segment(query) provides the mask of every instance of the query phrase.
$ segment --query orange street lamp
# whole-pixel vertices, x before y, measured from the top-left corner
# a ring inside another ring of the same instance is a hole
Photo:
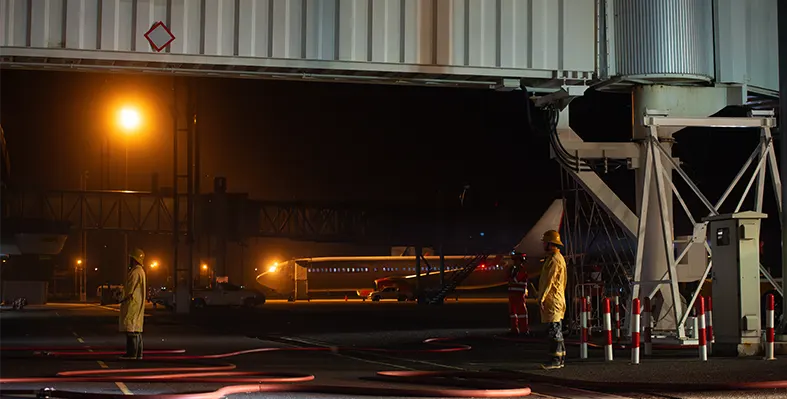
[[[119,123],[121,127],[125,130],[128,135],[138,129],[141,123],[141,117],[139,111],[133,108],[126,107],[121,109],[119,113]]]
[[[141,124],[141,117],[140,113],[137,109],[129,107],[125,107],[120,110],[118,116],[118,124],[124,131],[126,135],[130,135],[136,133]],[[124,189],[128,191],[128,143],[126,140],[125,147],[125,164],[124,185]]]

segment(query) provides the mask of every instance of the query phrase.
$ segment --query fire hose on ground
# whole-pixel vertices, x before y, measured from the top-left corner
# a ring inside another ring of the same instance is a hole
[[[304,373],[237,371],[234,364],[226,363],[191,367],[157,367],[126,369],[105,369],[62,371],[51,377],[0,378],[0,384],[45,384],[69,382],[116,382],[219,383],[240,384],[227,386],[211,392],[174,394],[134,395],[138,398],[151,399],[215,399],[238,393],[298,393],[387,396],[505,398],[528,396],[531,388],[501,377],[501,373],[454,371],[447,372],[395,371],[379,371],[374,380],[415,385],[436,385],[446,388],[397,388],[304,384],[292,384],[313,381],[314,375]],[[434,338],[422,342],[439,347],[426,349],[398,349],[345,347],[270,347],[207,355],[179,355],[186,350],[178,349],[152,350],[144,351],[146,362],[220,360],[237,356],[270,352],[337,352],[344,351],[383,353],[441,353],[465,351],[472,349],[469,345],[446,343],[450,339]],[[114,347],[87,347],[2,347],[0,351],[32,351],[38,355],[57,357],[79,357],[86,358],[122,355],[122,351]],[[32,394],[40,396],[75,399],[105,399],[125,396],[112,394],[75,392],[50,389],[38,390],[2,390],[6,394]]]
[[[167,394],[134,395],[142,399],[214,399],[241,393],[298,393],[379,396],[506,398],[528,396],[532,392],[524,381],[540,382],[593,390],[625,392],[660,391],[665,392],[787,389],[787,380],[740,383],[709,384],[705,383],[689,384],[637,382],[600,382],[562,378],[507,370],[493,370],[485,372],[459,371],[379,371],[371,380],[418,385],[442,386],[446,388],[392,388],[334,385],[301,384],[315,380],[314,375],[304,373],[237,371],[234,364],[224,363],[185,367],[154,367],[130,369],[105,369],[62,371],[51,377],[0,378],[0,384],[35,384],[74,382],[110,382],[225,383],[240,384],[227,386],[211,392]],[[193,361],[221,360],[237,356],[270,352],[339,352],[343,351],[400,354],[461,352],[473,349],[470,345],[449,342],[459,338],[431,338],[422,342],[440,347],[424,349],[393,349],[366,347],[270,347],[207,355],[185,355],[184,349],[145,350],[145,362]],[[81,358],[116,356],[124,353],[116,347],[87,346],[83,347],[1,347],[0,351],[31,351],[40,356]],[[55,390],[47,388],[43,390],[1,390],[6,394],[30,394],[55,398],[82,399],[98,399],[119,398],[123,395]],[[494,337],[502,340],[534,343],[544,341],[534,338]],[[568,340],[567,344],[580,344]],[[673,349],[671,345],[663,349]],[[602,345],[590,345],[597,348]]]

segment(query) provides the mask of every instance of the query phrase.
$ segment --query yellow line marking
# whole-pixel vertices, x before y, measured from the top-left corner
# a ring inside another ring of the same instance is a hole
[[[124,395],[133,395],[133,394],[129,388],[122,382],[115,382],[116,385]]]
[[[133,395],[132,391],[122,382],[115,382],[115,384],[121,392],[125,395]],[[84,345],[85,343],[83,339],[75,332],[71,333],[76,337],[78,342]],[[108,365],[102,361],[98,360],[97,363],[101,368],[108,369]],[[89,348],[86,348],[88,352],[93,352],[93,350]]]

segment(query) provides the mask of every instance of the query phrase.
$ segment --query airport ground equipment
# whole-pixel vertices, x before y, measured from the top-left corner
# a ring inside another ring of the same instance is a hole
[[[439,290],[436,294],[428,299],[428,304],[435,304],[442,303],[445,298],[465,279],[480,265],[487,259],[488,255],[480,254],[473,257],[460,271],[453,273],[451,277]]]
[[[715,256],[712,275],[713,293],[713,301],[719,311],[714,315],[715,353],[725,355],[739,355],[750,356],[759,352],[761,337],[761,308],[759,246],[761,221],[768,216],[758,212],[747,212],[718,215],[704,219],[708,223],[709,239],[712,250]]]
[[[707,222],[696,221],[681,194],[671,180],[672,172],[677,173],[686,183],[711,215],[717,215],[721,207],[752,164],[756,166],[745,190],[733,212],[740,212],[749,191],[755,191],[754,211],[762,210],[766,171],[770,171],[777,203],[781,204],[781,183],[775,157],[771,129],[775,127],[776,120],[772,111],[752,111],[749,117],[690,117],[685,114],[712,112],[707,110],[683,109],[676,105],[675,93],[665,94],[657,87],[645,87],[635,88],[634,109],[639,115],[635,120],[635,139],[639,139],[640,151],[626,155],[629,143],[622,143],[615,156],[626,160],[631,168],[638,169],[637,188],[640,210],[633,230],[629,219],[608,210],[611,203],[602,206],[612,218],[632,238],[636,237],[636,256],[631,281],[632,297],[655,299],[656,308],[654,333],[664,338],[680,341],[689,340],[684,327],[689,315],[686,309],[692,309],[704,281],[711,269],[713,257],[707,265],[701,264],[704,273],[690,278],[702,282],[682,306],[672,306],[674,298],[680,298],[678,287],[686,261],[682,262],[693,246],[699,245],[712,255],[711,248],[705,242]],[[715,204],[710,202],[672,156],[670,147],[673,133],[685,127],[739,128],[743,134],[759,133],[760,141],[729,187]],[[557,125],[553,130],[555,146],[565,146],[566,150],[588,158],[612,157],[614,155],[599,155],[598,149],[580,141],[569,127]],[[692,237],[682,244],[682,252],[676,256],[673,250],[673,236],[671,203],[673,194],[688,216],[693,227]],[[560,157],[555,157],[569,174],[599,202],[603,203],[606,194],[593,187],[577,173],[575,164],[565,163]],[[703,105],[709,109],[722,108],[727,101],[709,99],[717,90],[695,92],[695,88],[683,88],[685,98],[707,99],[718,104]],[[663,105],[674,110],[674,117],[663,111],[646,108],[647,104]],[[757,265],[760,271],[781,293],[781,288],[763,266]],[[609,154],[614,154],[615,143],[592,143],[598,146],[610,146]],[[660,240],[660,246],[654,245]]]

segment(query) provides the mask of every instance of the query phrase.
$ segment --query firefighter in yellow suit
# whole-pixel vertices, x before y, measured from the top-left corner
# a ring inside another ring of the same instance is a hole
[[[123,297],[120,301],[119,331],[126,333],[126,354],[120,357],[122,359],[142,359],[143,347],[142,338],[146,294],[146,277],[144,269],[144,260],[145,254],[141,249],[135,248],[129,255],[128,270],[123,288],[124,292]]]
[[[545,369],[558,369],[564,367],[565,356],[566,352],[562,332],[562,322],[566,308],[565,292],[567,280],[566,262],[559,248],[563,246],[558,232],[554,230],[548,230],[542,237],[543,246],[546,254],[539,280],[539,296],[538,301],[540,308],[541,322],[547,324],[547,333],[549,340],[549,349],[550,361],[540,366]]]

